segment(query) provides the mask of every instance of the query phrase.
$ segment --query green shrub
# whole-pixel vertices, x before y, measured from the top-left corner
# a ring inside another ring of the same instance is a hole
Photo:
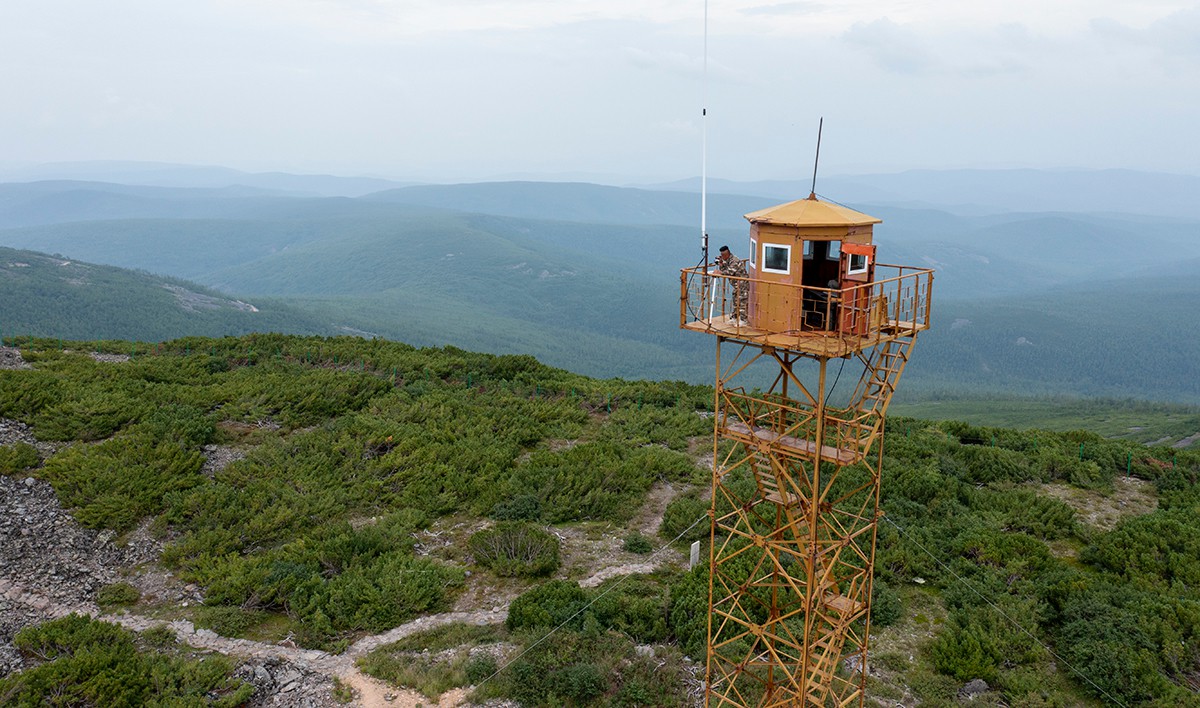
[[[216,432],[216,427],[211,416],[197,406],[174,404],[163,404],[146,416],[130,431],[144,434],[153,439],[174,441],[185,447],[197,448],[211,442]]]
[[[177,640],[175,632],[166,625],[157,625],[142,632],[140,635],[143,641],[149,646],[159,648],[169,647],[175,644]]]
[[[0,475],[13,475],[35,466],[39,463],[40,457],[36,449],[32,446],[21,441],[13,445],[0,446]]]
[[[966,470],[963,480],[970,483],[989,483],[1003,481],[1020,482],[1035,478],[1035,473],[1030,467],[1028,459],[1021,453],[1001,448],[977,446],[964,446],[959,449],[958,457],[965,462]]]
[[[669,605],[669,589],[661,577],[634,575],[610,580],[588,593],[593,600],[590,608],[585,611],[585,625],[593,619],[593,629],[622,632],[641,644],[661,643],[668,640],[667,614]]]
[[[981,678],[987,681],[994,681],[997,664],[986,639],[979,636],[969,628],[953,625],[944,630],[930,646],[929,654],[935,668],[940,672],[962,680]]]
[[[39,439],[61,441],[79,440],[84,441],[101,440],[109,437],[128,424],[139,419],[151,410],[150,405],[142,401],[133,392],[116,389],[104,389],[97,387],[87,387],[79,390],[78,395],[42,409],[31,421]]]
[[[62,389],[70,385],[58,373],[40,370],[14,372],[6,371],[0,378],[0,417],[16,418],[27,422],[36,414],[46,407],[58,404],[64,394]]]
[[[582,625],[582,618],[579,613],[587,603],[586,593],[576,582],[563,580],[553,580],[525,592],[511,603],[505,626],[510,630],[525,629],[554,628],[570,620],[570,626],[577,628]]]
[[[1002,494],[989,500],[989,506],[1005,511],[1005,527],[1010,530],[1024,532],[1041,539],[1051,540],[1066,537],[1075,532],[1075,510],[1062,501],[1028,489],[1021,489]]]
[[[240,607],[208,606],[202,606],[195,609],[195,626],[210,629],[223,636],[230,637],[244,637],[247,631],[261,623],[266,615],[262,612],[244,609]]]
[[[587,704],[604,692],[607,683],[597,667],[590,663],[578,663],[563,668],[555,672],[550,679],[550,685],[553,692],[570,700],[577,704]]]
[[[496,660],[492,655],[485,653],[476,653],[468,659],[464,667],[467,680],[473,685],[476,685],[496,674],[498,668]]]
[[[665,510],[659,532],[662,537],[669,540],[677,539],[681,543],[690,543],[708,538],[711,532],[711,524],[700,518],[707,517],[710,507],[709,503],[694,496],[680,496],[669,502]]]
[[[696,661],[704,661],[706,654],[708,623],[709,589],[709,575],[707,565],[697,566],[673,583],[670,590],[668,622],[672,634],[682,650]]]
[[[162,654],[138,652],[132,633],[117,626],[77,615],[70,616],[17,632],[13,643],[22,653],[42,662],[0,680],[0,700],[7,706],[32,707],[47,705],[131,706],[146,705],[199,706],[230,708],[241,705],[254,693],[254,687],[231,679],[233,663],[223,656],[210,656],[200,660],[190,660]]]
[[[653,547],[649,539],[639,533],[635,532],[627,536],[624,540],[623,545],[623,549],[628,552],[639,554],[646,554],[652,551]]]
[[[509,477],[507,493],[513,496],[528,494],[540,499],[544,518],[551,523],[588,520],[626,521],[637,511],[654,481],[661,478],[678,478],[693,466],[687,455],[655,446],[636,448],[610,442],[588,442],[562,450],[538,450],[532,453],[527,462],[517,467]]]
[[[493,528],[480,531],[470,537],[468,544],[477,564],[492,570],[500,576],[538,577],[553,573],[559,566],[559,540],[554,536],[526,522],[502,522]]]
[[[143,517],[161,512],[165,506],[165,498],[169,493],[194,487],[205,480],[199,471],[203,463],[203,456],[171,442],[161,442],[142,436],[122,436],[91,446],[72,446],[51,457],[44,466],[44,476],[54,487],[64,505],[77,508],[76,518],[88,528],[108,528],[118,531],[128,531]]]
[[[140,592],[130,584],[123,582],[117,582],[105,586],[99,589],[96,594],[96,603],[105,609],[135,604],[140,598]]]
[[[536,496],[525,494],[516,496],[511,499],[497,503],[492,509],[491,517],[499,521],[539,521],[542,515],[541,503]]]
[[[903,604],[898,594],[884,583],[876,579],[872,586],[871,616],[870,616],[872,627],[885,627],[893,625],[903,617]]]

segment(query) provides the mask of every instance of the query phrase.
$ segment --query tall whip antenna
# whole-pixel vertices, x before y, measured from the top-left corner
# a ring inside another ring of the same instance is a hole
[[[702,100],[702,164],[701,187],[701,239],[703,262],[706,266],[709,261],[709,242],[707,230],[707,112],[708,90],[708,0],[705,0],[704,6],[703,75]]]
[[[823,127],[823,117],[821,117],[819,124],[818,135],[816,147],[816,155],[814,161],[814,166],[812,183],[812,187],[810,191],[810,199],[816,199],[815,188],[817,176],[817,172],[819,161],[819,155],[821,139],[821,135]]]

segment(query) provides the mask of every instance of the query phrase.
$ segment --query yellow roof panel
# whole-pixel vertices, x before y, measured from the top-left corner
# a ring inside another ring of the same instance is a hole
[[[882,220],[833,203],[818,200],[813,196],[749,213],[744,216],[749,222],[804,227],[843,226],[869,225],[882,222]]]

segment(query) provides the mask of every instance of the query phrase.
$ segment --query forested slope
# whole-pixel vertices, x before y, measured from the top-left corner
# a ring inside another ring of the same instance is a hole
[[[167,545],[161,559],[131,575],[168,573],[200,588],[204,603],[188,607],[140,597],[135,588],[109,590],[129,611],[169,618],[186,617],[223,634],[298,642],[336,652],[358,638],[425,614],[513,597],[505,623],[481,627],[451,625],[380,648],[363,661],[367,671],[434,693],[456,685],[476,684],[479,698],[506,696],[526,704],[684,705],[692,657],[702,660],[708,584],[703,567],[688,572],[674,560],[687,542],[705,537],[712,390],[680,383],[595,380],[541,365],[530,357],[475,354],[452,348],[420,349],[387,341],[251,335],[239,338],[174,340],[130,358],[88,356],[95,348],[128,355],[128,343],[18,342],[29,369],[0,370],[0,418],[26,425],[51,451],[23,443],[0,445],[0,473],[47,480],[80,523],[122,534],[148,527]],[[1200,671],[1200,456],[1077,432],[1014,431],[893,418],[886,434],[869,693],[880,698],[945,703],[971,678],[988,682],[987,701],[1012,705],[1065,705],[1096,700],[1131,705],[1200,705],[1194,690]],[[0,695],[35,695],[57,662],[30,649],[24,670],[0,681]],[[640,560],[647,570],[582,587],[603,566]],[[646,527],[645,509],[665,503],[657,529]],[[208,464],[217,450],[235,458],[227,467]],[[732,470],[734,484],[751,484],[744,470]],[[36,636],[20,635],[18,647],[36,646]]]
[[[32,252],[0,247],[0,339],[20,335],[73,339],[124,339],[154,341],[193,334],[214,336],[262,331],[286,331],[294,333],[332,333],[336,328],[281,302],[257,300],[252,304],[186,281]]]
[[[284,196],[238,187],[190,190],[72,182],[0,185],[0,244],[194,280],[238,298],[288,297],[287,305],[342,332],[371,334],[426,345],[450,345],[496,353],[532,353],[544,361],[590,375],[711,380],[709,343],[677,330],[679,270],[698,261],[698,195],[595,185],[521,182],[419,186],[352,198]],[[1088,213],[1008,211],[997,204],[973,210],[892,201],[885,205],[854,201],[851,206],[885,219],[875,232],[881,261],[935,268],[933,329],[909,369],[907,396],[1046,395],[1123,398],[1200,405],[1190,361],[1194,353],[1200,221],[1186,215],[1118,213],[1144,207],[1141,202]],[[713,194],[709,203],[712,245],[727,243],[741,256],[749,243],[742,213],[775,200]],[[188,334],[245,333],[242,328],[97,332],[60,326],[53,311],[21,334],[151,339]],[[306,333],[326,330],[281,324],[256,328]]]

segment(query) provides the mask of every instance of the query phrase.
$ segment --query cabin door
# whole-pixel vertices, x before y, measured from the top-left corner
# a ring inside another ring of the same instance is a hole
[[[874,300],[873,283],[876,247],[872,244],[842,243],[839,267],[839,280],[842,290],[842,299],[840,311],[840,332],[847,334],[865,335],[870,332],[872,305]]]

